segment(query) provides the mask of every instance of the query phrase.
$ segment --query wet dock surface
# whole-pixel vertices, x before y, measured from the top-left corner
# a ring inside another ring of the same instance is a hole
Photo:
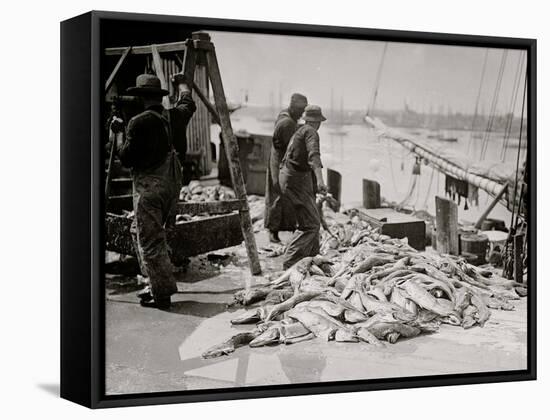
[[[257,348],[242,347],[229,356],[206,360],[200,357],[205,350],[239,332],[252,329],[252,326],[231,326],[229,321],[244,309],[228,309],[233,293],[250,284],[266,281],[263,277],[252,277],[247,269],[245,252],[241,246],[220,251],[215,254],[233,254],[221,269],[205,256],[194,258],[187,272],[182,275],[178,284],[179,293],[173,296],[173,307],[168,311],[140,307],[134,289],[107,280],[106,306],[106,394],[172,391],[264,385],[461,373],[525,369],[527,365],[527,299],[514,301],[515,311],[492,311],[491,317],[484,328],[475,327],[468,330],[443,324],[439,332],[404,340],[378,348],[361,343],[344,343],[326,342],[316,339],[296,344]],[[280,258],[263,258],[262,263],[265,273],[280,269]],[[258,238],[259,246],[267,244],[263,232]]]

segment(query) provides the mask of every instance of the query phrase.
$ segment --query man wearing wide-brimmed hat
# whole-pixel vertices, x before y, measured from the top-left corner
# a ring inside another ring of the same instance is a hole
[[[302,115],[307,104],[307,98],[303,95],[299,93],[294,93],[291,97],[289,107],[280,112],[277,118],[275,125],[266,177],[265,209],[264,226],[270,231],[270,242],[281,243],[278,235],[279,231],[294,231],[296,223],[292,206],[281,195],[279,183],[279,168],[289,142],[292,136],[296,131],[298,127],[298,120]]]
[[[318,255],[320,248],[319,236],[321,223],[315,200],[315,192],[326,193],[327,189],[323,179],[322,170],[322,163],[320,157],[320,140],[318,132],[321,122],[326,120],[319,106],[309,104],[305,109],[303,119],[306,123],[298,129],[289,142],[285,155],[282,161],[279,180],[283,196],[292,203],[297,221],[297,228],[285,252],[282,268],[286,269],[305,257]]]
[[[180,160],[184,158],[186,151],[186,129],[189,121],[196,109],[190,90],[183,75],[176,75],[172,81],[178,88],[179,98],[175,107],[168,110],[162,104],[162,99],[169,92],[162,88],[158,77],[148,74],[142,74],[137,77],[136,86],[128,89],[128,93],[138,97],[142,102],[144,111],[130,120],[126,130],[126,140],[118,146],[120,160],[123,165],[131,169],[133,184],[133,197],[134,217],[131,230],[142,274],[149,278],[150,286],[138,294],[142,305],[168,309],[171,303],[171,295],[177,291],[166,235],[166,228],[174,222],[176,206],[182,180],[182,170]]]

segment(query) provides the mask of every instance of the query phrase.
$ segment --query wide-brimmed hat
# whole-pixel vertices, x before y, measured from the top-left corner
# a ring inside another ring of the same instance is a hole
[[[169,94],[169,91],[161,88],[161,84],[160,80],[157,76],[150,74],[140,74],[136,79],[136,86],[127,89],[127,93],[131,95],[137,96],[155,94],[165,96]]]
[[[309,105],[305,108],[303,118],[304,121],[325,121],[326,119],[323,115],[320,107],[316,105]]]

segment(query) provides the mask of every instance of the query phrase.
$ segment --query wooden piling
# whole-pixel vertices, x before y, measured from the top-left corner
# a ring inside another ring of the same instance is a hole
[[[380,185],[378,182],[371,180],[363,179],[363,207],[366,209],[381,208]]]
[[[340,207],[341,201],[341,194],[342,178],[341,174],[337,171],[333,170],[329,168],[327,171],[327,185],[328,191],[337,202],[333,204],[327,202],[328,205],[333,211],[338,212]]]
[[[458,255],[459,251],[458,222],[458,208],[457,204],[450,200],[437,196],[435,197],[436,209],[436,246],[439,253],[445,254]]]

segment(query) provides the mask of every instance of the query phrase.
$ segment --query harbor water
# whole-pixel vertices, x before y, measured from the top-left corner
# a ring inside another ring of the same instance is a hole
[[[342,202],[344,206],[360,205],[362,201],[362,179],[366,178],[380,182],[382,199],[401,204],[410,191],[413,180],[412,172],[415,161],[414,155],[395,141],[378,138],[375,131],[364,124],[353,124],[336,127],[325,124],[319,130],[321,142],[321,157],[324,167],[334,169],[342,174]],[[435,215],[435,195],[445,196],[445,175],[422,162],[420,175],[416,181],[416,186],[406,203],[406,207],[426,211],[431,214]],[[444,142],[434,139],[427,139],[437,147],[445,146],[452,150],[468,155],[475,162],[481,154],[482,140],[478,134],[471,140],[471,132],[467,130],[445,130],[445,136],[458,138],[456,142]],[[274,122],[261,121],[253,117],[242,115],[238,112],[232,115],[233,130],[244,130],[252,134],[272,135]],[[466,206],[463,198],[459,206],[459,220],[465,223],[474,223],[490,203],[492,198],[480,189],[478,204],[470,203]],[[492,133],[487,146],[486,159],[497,162],[501,160],[503,133]],[[509,226],[512,213],[499,203],[493,210],[489,217],[501,219]],[[516,141],[514,146],[507,149],[504,161],[516,164],[518,149]],[[426,139],[430,130],[406,128],[402,130]],[[219,127],[213,126],[212,140],[215,144],[219,143]],[[525,157],[526,149],[520,148],[520,165]]]

